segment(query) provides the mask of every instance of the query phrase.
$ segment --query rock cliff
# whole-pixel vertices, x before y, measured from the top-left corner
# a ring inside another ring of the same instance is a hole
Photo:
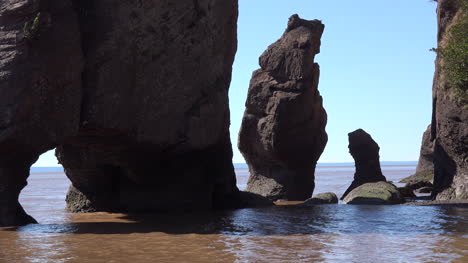
[[[289,20],[287,28],[282,37],[268,48],[261,56],[259,60],[261,68],[254,72],[250,84],[246,106],[239,137],[239,148],[248,163],[251,176],[248,182],[247,191],[259,194],[273,200],[283,199],[292,200],[305,200],[312,195],[314,188],[314,174],[316,163],[324,149],[327,142],[327,135],[325,131],[327,116],[322,104],[322,98],[318,90],[319,74],[319,65],[313,62],[315,55],[320,52],[320,39],[325,26],[318,20],[306,21],[293,14]]]
[[[356,170],[352,184],[350,185],[341,198],[342,200],[354,189],[364,184],[382,181],[386,182],[386,179],[381,170],[379,152],[380,149],[377,143],[373,140],[371,136],[362,129],[359,129],[348,134],[349,142],[349,151],[355,161],[355,166]]]
[[[56,154],[73,184],[67,197],[67,208],[71,211],[141,211],[173,209],[208,209],[240,205],[232,161],[232,151],[229,133],[228,91],[232,65],[237,46],[237,0],[205,0],[117,1],[107,0],[91,1],[54,0],[44,1],[22,0],[2,0],[0,6],[0,129],[0,225],[24,224],[35,221],[25,214],[18,202],[18,195],[25,185],[29,167],[44,152],[57,146]]]
[[[431,126],[429,125],[423,135],[421,146],[420,155],[418,162],[418,164],[416,170],[416,174],[427,173],[432,173],[432,175],[434,170],[433,157],[433,143],[431,140]]]
[[[24,212],[18,201],[19,192],[26,186],[30,167],[37,159],[40,154],[53,148],[68,137],[78,133],[82,98],[82,81],[83,57],[78,20],[70,1],[37,1],[4,0],[0,2],[0,194],[0,226],[4,225],[25,224],[35,221]]]
[[[467,75],[468,70],[466,60],[468,52],[466,49],[468,41],[468,2],[464,0],[439,0],[437,9],[438,25],[438,42],[433,89],[433,109],[431,129],[431,139],[434,143],[434,186],[433,197],[439,200],[454,199],[468,199],[468,110],[466,98],[468,91]],[[455,53],[455,57],[451,56],[450,51],[461,49]],[[465,61],[456,61],[461,58]],[[461,75],[462,79],[458,79]]]

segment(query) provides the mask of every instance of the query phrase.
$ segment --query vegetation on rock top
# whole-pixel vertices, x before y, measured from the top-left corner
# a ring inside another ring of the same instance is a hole
[[[442,65],[442,69],[447,76],[449,87],[454,89],[454,94],[456,99],[463,104],[465,109],[468,108],[468,0],[459,0],[460,10],[458,15],[462,17],[458,18],[458,22],[452,25],[448,30],[446,35],[447,43],[444,47],[440,47],[436,49],[431,49],[443,58]]]

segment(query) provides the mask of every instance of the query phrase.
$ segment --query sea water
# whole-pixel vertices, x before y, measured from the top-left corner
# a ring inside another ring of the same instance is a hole
[[[40,223],[19,227],[0,228],[0,262],[220,262],[468,262],[468,207],[408,206],[320,205],[312,207],[280,206],[266,208],[233,210],[204,213],[177,213],[131,216],[123,214],[98,213],[88,214],[71,214],[64,212],[65,196],[69,183],[61,168],[32,168],[29,184],[22,192],[20,200],[27,212],[37,219]],[[353,164],[319,164],[316,171],[316,193],[331,191],[341,195],[351,183],[354,172]],[[384,163],[382,169],[385,176],[394,182],[413,173],[416,163]],[[245,188],[249,171],[245,164],[235,164],[239,188]]]

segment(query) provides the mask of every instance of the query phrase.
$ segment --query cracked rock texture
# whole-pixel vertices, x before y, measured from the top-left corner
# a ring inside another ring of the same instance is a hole
[[[44,152],[57,146],[56,154],[72,183],[67,199],[67,210],[72,211],[152,211],[182,209],[209,209],[239,206],[239,196],[232,164],[232,151],[229,133],[228,91],[233,61],[237,46],[237,0],[163,0],[159,1],[139,0],[118,1],[108,0],[1,0],[0,5],[0,116],[0,225],[17,225],[34,222],[23,210],[18,202],[18,195],[26,183],[30,165]]]
[[[442,57],[438,54],[435,64],[435,72],[433,86],[433,108],[431,130],[431,139],[434,144],[434,189],[432,193],[433,197],[438,200],[459,199],[468,199],[468,109],[460,102],[453,97],[453,88],[450,87],[445,73],[442,67],[444,61]],[[448,30],[461,19],[463,9],[458,5],[462,1],[452,0],[439,0],[437,9],[438,27],[438,48],[445,47],[448,41],[447,34]]]
[[[418,162],[418,164],[416,169],[416,173],[433,173],[434,169],[433,160],[433,151],[434,151],[433,147],[433,143],[431,140],[431,126],[429,125],[423,135],[421,146],[420,155]]]
[[[19,192],[26,186],[30,167],[42,153],[53,148],[68,137],[77,134],[79,129],[82,84],[81,75],[84,63],[77,16],[70,1],[48,1],[2,0],[0,4],[0,193],[0,226],[25,224],[35,222],[32,218],[25,213],[18,201]],[[34,35],[25,35],[25,24],[32,24],[36,18],[39,23]]]
[[[294,14],[289,20],[287,29],[279,40],[272,44],[261,56],[259,60],[261,68],[254,72],[250,84],[245,111],[239,136],[239,148],[248,163],[251,176],[248,182],[247,191],[258,194],[273,200],[283,199],[288,200],[305,200],[312,196],[314,188],[314,174],[316,163],[322,153],[327,142],[327,135],[325,131],[327,116],[322,104],[322,98],[318,90],[319,76],[319,65],[313,62],[315,55],[320,52],[320,39],[325,26],[318,20],[307,21]]]

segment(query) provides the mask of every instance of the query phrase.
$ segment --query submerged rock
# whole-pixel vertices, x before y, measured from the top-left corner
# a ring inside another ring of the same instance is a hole
[[[239,209],[240,208],[245,207],[265,207],[274,206],[275,204],[270,200],[260,195],[254,193],[242,191],[240,193],[240,200],[241,200]]]
[[[414,194],[414,190],[410,188],[406,187],[398,187],[398,190],[403,197],[411,198],[415,198],[417,196]]]
[[[308,199],[301,205],[305,206],[323,204],[337,204],[338,202],[338,198],[335,193],[329,192],[324,193],[318,194],[309,199]]]
[[[362,129],[359,129],[348,134],[349,142],[349,151],[355,161],[356,171],[354,175],[354,179],[352,183],[345,192],[341,198],[342,200],[355,188],[363,184],[373,182],[386,181],[385,177],[382,173],[380,165],[379,148],[378,144],[373,140],[371,136]]]
[[[247,191],[259,194],[273,200],[304,200],[310,197],[314,188],[314,174],[316,163],[324,149],[327,141],[327,135],[325,131],[327,116],[322,104],[322,98],[318,90],[319,72],[319,65],[314,62],[314,57],[320,50],[320,39],[325,26],[318,20],[306,21],[293,14],[289,20],[288,27],[280,39],[270,46],[260,57],[260,68],[254,72],[250,84],[245,111],[239,135],[239,148],[248,163],[251,176],[247,185]]]
[[[392,184],[385,182],[381,181],[381,182],[370,183],[366,183],[361,185],[349,192],[343,200],[343,203],[348,204],[362,204],[379,205],[383,205],[400,204],[404,202],[404,198],[403,197],[398,190],[397,187]]]
[[[437,200],[460,199],[468,199],[468,101],[460,100],[459,96],[467,96],[466,72],[468,72],[468,64],[465,62],[454,66],[465,73],[463,85],[465,85],[459,89],[463,92],[458,92],[451,84],[452,79],[444,69],[444,63],[447,63],[439,52],[435,62],[435,71],[432,94],[433,94],[433,105],[431,131],[431,139],[434,143],[434,188],[433,195]],[[456,24],[459,29],[463,29],[465,33],[458,35],[464,38],[464,41],[456,41],[456,43],[465,43],[460,55],[462,59],[463,51],[466,55],[466,38],[467,18],[466,1],[450,0],[439,0],[437,9],[438,27],[438,50],[445,48],[450,44],[454,44],[452,37],[449,32]]]

